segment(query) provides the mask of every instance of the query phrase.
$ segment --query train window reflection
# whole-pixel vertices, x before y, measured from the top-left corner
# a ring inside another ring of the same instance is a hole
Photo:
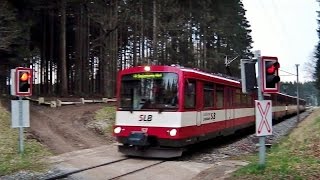
[[[223,108],[224,96],[224,90],[223,86],[217,86],[216,89],[216,98],[217,108]]]
[[[187,108],[195,108],[195,97],[196,97],[195,93],[196,89],[196,85],[195,81],[192,81],[188,80],[187,82],[186,80],[184,91],[184,107]]]
[[[129,110],[138,110],[157,109],[161,110],[172,109],[177,109],[178,105],[178,75],[174,73],[140,73],[136,74],[124,75],[121,80],[120,95],[120,104],[119,109]]]
[[[214,105],[214,84],[204,84],[203,91],[204,97],[203,95],[204,107],[213,107]]]

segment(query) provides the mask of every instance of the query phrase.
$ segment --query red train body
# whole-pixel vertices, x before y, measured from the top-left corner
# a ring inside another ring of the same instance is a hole
[[[121,145],[119,145],[119,151],[127,155],[149,157],[156,157],[169,158],[181,155],[186,146],[193,144],[219,136],[223,136],[231,134],[238,130],[255,125],[254,99],[258,96],[254,93],[250,94],[243,94],[241,91],[241,85],[239,81],[219,76],[188,68],[172,66],[139,66],[120,71],[118,77],[117,94],[118,104],[114,129],[114,134]],[[272,99],[272,105],[273,119],[277,120],[282,117],[296,113],[297,109],[296,104],[297,98],[279,93],[265,96],[265,99]],[[300,99],[300,111],[305,110],[305,101]]]

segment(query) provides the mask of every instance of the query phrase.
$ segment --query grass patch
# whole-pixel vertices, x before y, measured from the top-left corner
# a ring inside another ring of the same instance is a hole
[[[95,127],[97,128],[104,133],[109,133],[113,131],[113,125],[115,124],[116,108],[115,106],[107,106],[97,111],[96,112],[94,119],[95,119],[95,126],[101,126],[99,127]]]
[[[307,119],[302,122],[288,137],[282,139],[279,144],[274,146],[267,152],[266,157],[266,166],[264,167],[259,166],[258,161],[258,154],[247,156],[240,159],[248,162],[249,160],[250,164],[236,171],[230,179],[300,179],[320,179],[320,120],[319,113],[320,115],[320,110],[317,110],[318,114],[317,116],[313,117],[313,119]]]
[[[6,175],[22,170],[27,170],[40,172],[46,168],[46,166],[41,159],[49,155],[50,155],[49,151],[39,143],[34,140],[30,139],[24,139],[24,152],[21,156],[19,153],[19,149],[18,128],[10,128],[11,122],[11,118],[9,113],[0,105],[0,176]]]

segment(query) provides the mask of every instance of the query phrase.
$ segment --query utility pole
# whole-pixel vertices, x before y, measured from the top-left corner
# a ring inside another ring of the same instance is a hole
[[[299,71],[298,70],[299,64],[296,64],[296,69],[297,73],[296,71],[297,77],[297,86],[296,84],[297,88],[296,86],[297,90],[296,88],[297,94],[297,121],[299,122],[300,121],[299,114]]]

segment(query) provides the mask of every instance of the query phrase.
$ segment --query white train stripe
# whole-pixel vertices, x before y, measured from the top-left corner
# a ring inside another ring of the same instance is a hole
[[[136,126],[159,127],[176,127],[176,128],[180,127],[193,126],[202,124],[206,124],[214,122],[223,121],[236,118],[241,118],[255,115],[254,108],[242,108],[238,109],[232,109],[212,110],[208,110],[196,112],[197,111],[183,112],[160,112],[162,113],[150,111],[133,111],[131,114],[130,111],[116,111],[116,126]],[[272,112],[286,111],[286,106],[277,106],[272,108]],[[288,106],[288,110],[296,109],[296,106]]]
[[[133,111],[132,113],[129,111],[117,111],[116,114],[116,124],[114,125],[131,126],[139,126],[160,127],[182,127],[181,122],[181,112],[164,112],[160,113],[151,111]],[[151,119],[148,119],[148,115],[150,117],[151,115]]]
[[[235,118],[240,118],[250,116],[254,116],[255,114],[254,110],[256,109],[253,108],[244,108],[240,109],[235,109]]]

